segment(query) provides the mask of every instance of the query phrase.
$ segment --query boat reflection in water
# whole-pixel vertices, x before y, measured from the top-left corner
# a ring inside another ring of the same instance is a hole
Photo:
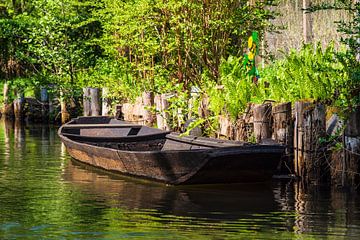
[[[110,207],[117,207],[129,209],[152,209],[162,213],[183,216],[226,219],[236,219],[248,214],[261,213],[276,211],[278,205],[274,198],[271,186],[267,184],[247,184],[243,185],[239,184],[217,185],[179,186],[169,186],[148,182],[138,181],[135,179],[125,179],[120,176],[115,176],[104,174],[90,166],[84,165],[73,160],[68,163],[63,174],[63,179],[75,185],[79,186],[80,190],[92,195],[100,202],[105,202]]]

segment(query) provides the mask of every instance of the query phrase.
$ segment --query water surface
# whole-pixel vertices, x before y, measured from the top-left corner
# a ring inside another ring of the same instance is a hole
[[[58,137],[55,128],[47,125],[25,125],[1,121],[0,126],[0,239],[352,239],[360,239],[360,200],[359,195],[327,190],[310,189],[306,192],[294,182],[275,182],[271,184],[241,185],[196,186],[174,187],[110,175],[72,161]]]

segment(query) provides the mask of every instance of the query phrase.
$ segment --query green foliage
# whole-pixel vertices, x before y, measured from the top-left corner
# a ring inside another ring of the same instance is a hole
[[[293,51],[286,57],[263,69],[260,86],[269,85],[269,87],[262,90],[263,99],[270,99],[281,102],[289,101],[293,102],[302,99],[311,99],[324,102],[336,106],[343,107],[349,104],[350,97],[349,90],[353,84],[354,79],[349,74],[349,64],[353,62],[353,57],[347,55],[345,51],[338,52],[334,50],[333,45],[328,46],[324,51],[320,44],[316,47],[309,45],[305,45],[299,52]]]
[[[254,101],[258,94],[258,87],[252,81],[251,76],[248,76],[247,72],[244,68],[242,64],[242,60],[243,59],[231,56],[227,60],[223,60],[220,66],[220,86],[213,83],[209,81],[206,91],[208,92],[210,99],[210,110],[216,115],[220,115],[224,111],[230,115],[233,119],[237,118],[239,113],[243,112],[249,102]]]

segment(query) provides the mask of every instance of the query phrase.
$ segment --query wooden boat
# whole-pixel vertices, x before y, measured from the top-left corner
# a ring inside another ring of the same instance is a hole
[[[60,127],[58,132],[70,155],[75,159],[81,162],[113,172],[157,181],[175,185],[180,184],[199,184],[222,183],[255,182],[270,180],[284,152],[284,147],[279,145],[261,145],[251,144],[235,141],[189,136],[181,137],[177,134],[157,129],[139,125],[135,125],[108,117],[79,117]]]

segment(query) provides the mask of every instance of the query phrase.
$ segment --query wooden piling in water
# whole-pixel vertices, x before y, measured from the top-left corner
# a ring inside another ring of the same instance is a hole
[[[42,121],[47,121],[46,118],[48,118],[48,110],[49,105],[48,104],[49,100],[49,96],[48,91],[46,87],[41,87],[40,90],[40,98],[41,104],[42,102],[41,109]]]
[[[286,102],[288,103],[284,103],[273,105],[272,109],[273,121],[273,130],[272,139],[281,144],[286,146],[285,154],[288,157],[284,158],[284,162],[281,168],[286,167],[288,172],[293,170],[293,162],[291,157],[293,154],[292,149],[293,151],[293,135],[294,133],[292,117],[292,109],[291,102]]]
[[[325,151],[320,143],[320,139],[325,137],[326,131],[325,106],[321,104],[312,104],[308,102],[295,102],[295,119],[294,142],[294,162],[295,174],[300,177],[307,184],[320,184],[328,175],[328,171],[329,167],[326,162],[325,155]]]
[[[256,140],[257,144],[258,143],[265,139],[271,138],[272,134],[272,130],[271,126],[272,108],[271,104],[267,103],[263,104],[255,105],[253,110],[254,118],[254,133]]]
[[[14,111],[15,119],[17,119],[21,120],[23,117],[23,111],[24,97],[24,93],[22,92],[17,92],[17,97],[14,101],[13,103],[14,105]]]
[[[360,181],[360,163],[359,165],[360,157],[360,107],[357,107],[350,115],[348,121],[347,121],[345,130],[343,134],[342,141],[343,149],[332,152],[331,157],[331,177],[333,185],[338,187],[354,189],[358,188]]]

